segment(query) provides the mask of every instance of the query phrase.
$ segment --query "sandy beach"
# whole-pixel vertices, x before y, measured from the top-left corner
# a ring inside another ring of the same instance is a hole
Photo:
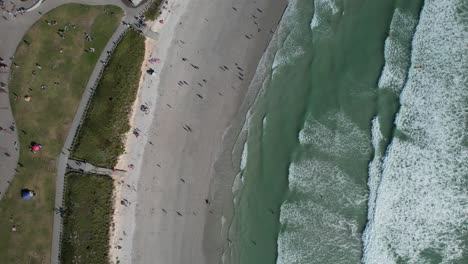
[[[146,41],[148,57],[160,60],[152,63],[145,61],[144,69],[153,68],[156,74],[152,76],[144,73],[132,120],[132,129],[139,129],[139,138],[129,132],[126,152],[121,158],[118,168],[129,170],[126,176],[114,176],[116,181],[114,226],[111,241],[111,260],[115,263],[146,263],[164,264],[189,263],[219,263],[226,243],[227,222],[230,218],[232,201],[230,193],[221,190],[230,190],[234,177],[220,179],[220,173],[234,176],[237,169],[232,164],[233,157],[223,156],[220,162],[220,153],[231,153],[232,144],[226,144],[226,129],[244,125],[233,121],[234,117],[245,114],[239,112],[260,59],[268,44],[280,19],[287,2],[263,0],[254,1],[236,0],[215,1],[203,0],[192,0],[188,1],[174,0],[167,5],[160,18],[163,23],[156,21],[150,29],[158,35],[157,39]],[[147,105],[150,110],[146,113],[140,111],[139,105]],[[133,163],[133,169],[126,168]],[[124,198],[128,203],[121,204]]]

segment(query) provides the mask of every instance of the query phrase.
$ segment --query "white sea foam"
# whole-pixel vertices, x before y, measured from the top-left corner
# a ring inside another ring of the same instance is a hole
[[[367,199],[367,188],[355,180],[336,164],[331,161],[314,157],[293,162],[290,166],[288,176],[289,188],[295,197],[300,197],[297,201],[285,202],[281,208],[280,223],[285,226],[284,231],[279,234],[278,243],[278,264],[288,263],[355,263],[359,260],[361,253],[358,222],[354,213],[364,210]],[[349,118],[341,112],[331,112],[321,117],[320,121],[309,116],[299,134],[300,145],[312,145],[331,156],[342,157],[368,155],[370,150],[368,136]]]
[[[367,199],[367,191],[365,187],[352,181],[351,177],[331,162],[316,160],[300,160],[291,164],[289,170],[289,188],[302,198],[297,201],[286,202],[281,206],[280,223],[286,226],[286,231],[280,233],[278,240],[278,264],[303,263],[353,263],[359,259],[361,251],[360,246],[360,236],[356,219],[349,217],[346,212],[353,212],[357,210],[362,210]]]
[[[296,18],[298,15],[299,10],[297,6],[297,1],[290,1],[281,22],[281,35],[284,35],[284,39],[281,46],[276,53],[272,66],[272,70],[276,70],[278,67],[286,65],[293,62],[295,58],[301,57],[305,52],[303,48],[297,40],[303,38],[304,32],[301,32],[298,28],[298,22]]]
[[[244,181],[243,180],[242,173],[240,172],[238,172],[234,178],[234,179],[233,183],[231,187],[231,191],[234,195],[238,195],[237,194],[241,187]],[[236,205],[235,199],[234,202]]]
[[[380,182],[381,178],[382,160],[382,150],[378,147],[384,138],[382,133],[381,133],[379,120],[376,116],[372,121],[372,143],[374,150],[374,155],[373,159],[369,165],[369,174],[368,183],[369,189],[368,218],[371,219],[373,218],[375,207],[375,203],[377,192],[378,186]]]
[[[335,0],[314,0],[314,14],[311,21],[310,26],[311,30],[315,33],[324,32],[329,32],[330,28],[330,22],[331,18],[342,12],[340,8]]]
[[[378,85],[379,89],[390,89],[399,94],[405,83],[407,73],[410,63],[410,52],[411,40],[417,23],[417,19],[413,15],[398,8],[394,12],[390,27],[390,31],[385,43],[384,53],[385,59],[385,64],[380,77]],[[374,218],[376,197],[382,174],[383,155],[384,149],[380,149],[380,144],[384,138],[380,128],[380,122],[378,116],[372,120],[372,144],[374,151],[374,156],[369,165],[369,174],[368,181],[369,191],[368,212],[369,226]],[[363,241],[365,245],[372,235],[367,228],[363,236]]]
[[[247,140],[244,144],[244,145],[241,157],[240,168],[242,170],[244,170],[247,164],[248,151],[248,147]]]
[[[288,37],[285,41],[283,45],[284,46],[289,48],[285,48],[287,49],[282,48],[276,53],[274,61],[272,67],[274,70],[281,66],[283,66],[292,63],[295,58],[297,58],[301,57],[305,53],[302,47],[298,46],[294,46],[295,41],[292,41],[290,37]]]
[[[306,194],[311,198],[321,199],[324,198],[322,202],[336,209],[339,208],[355,208],[364,204],[367,200],[366,190],[363,186],[356,183],[351,180],[351,177],[330,162],[318,160],[302,160],[291,165],[289,171],[289,186],[290,190],[301,193]],[[333,195],[333,199],[328,199],[330,189],[336,191]]]
[[[377,194],[374,214],[368,223],[363,262],[368,264],[397,263],[398,259],[404,260],[408,263],[430,263],[425,255],[429,252],[440,257],[439,263],[453,263],[462,257],[464,244],[463,238],[468,235],[467,217],[468,213],[468,184],[466,175],[468,174],[468,151],[466,145],[466,126],[468,122],[466,104],[468,93],[467,85],[468,59],[467,32],[459,17],[463,15],[457,12],[457,6],[463,1],[449,0],[430,0],[425,2],[413,41],[412,68],[410,68],[408,81],[404,87],[401,96],[401,108],[396,120],[396,127],[405,138],[395,138],[384,159],[381,182]],[[422,66],[423,70],[415,70],[413,66]]]
[[[375,212],[375,206],[378,188],[381,181],[382,173],[382,151],[379,146],[384,138],[382,133],[380,129],[380,124],[378,116],[373,118],[371,132],[372,130],[372,144],[374,151],[374,156],[371,162],[370,161],[368,172],[369,170],[368,184],[369,188],[368,211],[368,217],[369,221],[367,225],[372,225],[373,223]],[[363,243],[366,244],[370,239],[371,234],[367,228],[363,235]]]
[[[303,129],[299,132],[299,140],[301,144],[311,144],[323,151],[335,156],[344,157],[348,157],[358,155],[362,157],[366,156],[370,153],[369,136],[361,129],[349,118],[342,112],[330,113],[322,118],[324,120],[317,120],[311,117],[308,117]]]
[[[263,118],[262,121],[262,129],[265,131],[267,128],[268,118],[269,120],[268,116],[269,117],[267,113]]]
[[[389,35],[385,42],[384,54],[385,56],[385,64],[378,84],[379,88],[388,88],[398,93],[400,92],[403,87],[405,81],[410,60],[410,53],[411,39],[413,35],[413,31],[417,23],[417,19],[412,15],[397,8],[395,11],[391,22]]]
[[[325,207],[310,201],[286,202],[282,207],[280,221],[288,227],[288,232],[284,232],[280,233],[278,241],[278,255],[277,264],[306,263],[352,263],[352,259],[359,258],[360,253],[358,225],[356,221],[349,219],[342,215],[336,213]]]

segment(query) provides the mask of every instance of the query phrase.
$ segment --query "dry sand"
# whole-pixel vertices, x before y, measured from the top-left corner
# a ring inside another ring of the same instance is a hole
[[[145,73],[151,53],[154,47],[154,40],[147,38],[145,42],[145,59],[141,69],[143,74],[140,79],[140,87],[137,94],[137,98],[133,104],[130,122],[132,129],[128,132],[126,136],[126,153],[120,157],[115,169],[119,170],[112,175],[114,182],[114,189],[113,193],[114,203],[114,208],[113,225],[111,226],[110,249],[110,256],[112,263],[118,263],[117,259],[122,263],[130,263],[130,253],[126,250],[131,248],[132,236],[135,211],[135,202],[137,198],[136,188],[138,184],[139,175],[135,165],[132,161],[140,149],[141,156],[141,150],[145,148],[146,140],[138,141],[133,134],[131,130],[136,127],[137,117],[143,94],[143,86],[145,78]],[[133,202],[122,204],[124,200]],[[129,165],[134,165],[133,169],[128,168]],[[147,117],[145,121],[151,123]],[[137,169],[141,165],[137,162]],[[148,131],[149,124],[145,127]],[[138,118],[138,122],[141,122],[141,118]],[[123,171],[127,171],[125,174]]]
[[[126,176],[116,179],[119,183],[117,188],[114,221],[115,225],[111,243],[111,260],[123,263],[173,264],[198,263],[202,264],[219,263],[226,240],[226,226],[221,226],[230,216],[230,194],[218,190],[230,189],[234,178],[219,179],[220,170],[232,171],[231,175],[235,175],[231,157],[222,157],[226,162],[219,162],[220,153],[230,153],[226,146],[232,147],[223,136],[227,128],[243,125],[233,121],[244,99],[258,63],[270,40],[286,5],[286,1],[259,0],[255,1],[239,0],[212,1],[208,0],[175,0],[170,2],[161,17],[165,23],[155,22],[151,30],[159,34],[158,40],[147,44],[152,58],[159,58],[161,62],[146,65],[156,70],[156,76],[150,76],[145,73],[138,96],[132,124],[141,131],[138,138],[132,135],[128,136],[126,153],[118,164],[125,169],[128,163],[135,166]],[[138,109],[140,104],[148,104],[150,111],[147,115]],[[124,198],[130,203],[126,207],[119,202]]]

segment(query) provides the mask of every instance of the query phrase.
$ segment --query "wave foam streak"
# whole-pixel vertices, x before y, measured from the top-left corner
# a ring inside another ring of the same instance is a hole
[[[287,232],[281,233],[278,242],[278,264],[305,263],[355,263],[361,254],[359,224],[355,219],[349,217],[349,213],[360,209],[367,200],[367,195],[364,187],[353,182],[348,175],[330,162],[314,160],[302,160],[292,164],[289,171],[290,189],[303,198],[286,202],[281,208],[280,220]]]
[[[452,0],[436,1],[425,2],[413,42],[412,66],[407,82],[401,95],[401,108],[396,120],[397,136],[393,141],[384,160],[381,183],[378,190],[374,216],[369,221],[363,262],[371,264],[384,263],[434,263],[453,263],[463,258],[468,236],[468,159],[466,126],[468,122],[466,104],[468,97],[468,79],[466,75],[468,71],[468,47],[465,42],[468,36],[457,6],[461,1]]]
[[[338,157],[349,157],[355,155],[362,157],[369,155],[370,151],[368,143],[370,141],[367,135],[348,117],[342,112],[331,112],[319,121],[310,116],[308,117],[303,130],[300,131],[299,136],[299,140],[302,145],[313,145],[317,148]],[[323,124],[334,124],[333,128]],[[343,131],[347,131],[344,134]]]
[[[374,149],[374,155],[373,159],[369,165],[369,175],[368,182],[369,190],[368,213],[368,217],[370,221],[373,221],[375,213],[375,205],[377,194],[378,187],[380,184],[382,173],[381,174],[382,164],[382,151],[379,147],[379,144],[383,141],[383,136],[380,130],[379,118],[375,117],[372,121],[372,145]],[[364,243],[369,239],[368,232],[365,232],[363,239]],[[369,226],[373,223],[368,223]]]
[[[397,8],[394,13],[390,27],[390,31],[385,43],[384,54],[385,52],[385,65],[378,83],[379,88],[388,88],[398,93],[400,92],[404,85],[406,79],[407,71],[409,64],[410,50],[409,46],[412,38],[414,29],[417,24],[417,19],[410,14],[398,8]]]
[[[336,2],[332,0],[315,0],[314,3],[314,11],[315,9],[314,15],[311,21],[310,28],[316,32],[318,29],[325,30],[323,29],[329,28],[330,19],[329,18],[330,16],[334,16],[340,13],[341,11]]]

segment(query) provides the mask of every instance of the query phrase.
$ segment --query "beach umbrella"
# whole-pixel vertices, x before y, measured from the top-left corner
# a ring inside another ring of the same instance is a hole
[[[32,151],[35,152],[39,151],[42,147],[42,145],[40,144],[34,144],[31,148]]]
[[[29,95],[26,95],[24,98],[25,101],[28,102],[32,99],[31,98]]]

